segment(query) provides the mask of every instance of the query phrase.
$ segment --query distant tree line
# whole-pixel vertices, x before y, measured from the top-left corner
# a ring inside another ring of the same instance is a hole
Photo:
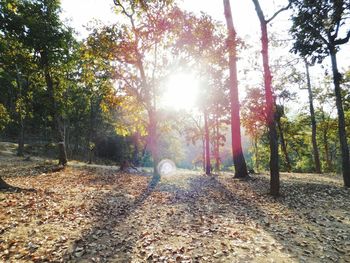
[[[230,127],[231,157],[236,178],[248,178],[248,169],[258,171],[270,170],[271,179],[270,192],[277,197],[279,193],[279,171],[316,172],[342,172],[345,186],[350,186],[349,142],[350,112],[350,71],[340,73],[337,63],[337,54],[340,47],[349,41],[350,31],[345,21],[349,18],[350,1],[326,1],[290,0],[270,17],[266,17],[258,0],[252,0],[261,26],[261,66],[243,70],[262,73],[263,77],[255,86],[242,81],[241,69],[236,65],[240,53],[249,50],[249,45],[237,36],[229,0],[223,0],[226,27],[206,14],[197,15],[180,9],[173,1],[113,1],[118,15],[124,18],[115,24],[106,26],[95,25],[86,39],[78,40],[72,29],[60,20],[60,0],[0,0],[0,119],[1,137],[5,140],[15,140],[18,144],[17,154],[22,157],[26,152],[25,143],[40,144],[46,152],[58,158],[60,165],[66,165],[68,159],[75,158],[92,162],[99,158],[109,159],[117,163],[127,160],[137,165],[152,166],[157,176],[157,162],[162,158],[171,158],[189,168],[189,162],[200,162],[206,174],[222,169],[226,161],[222,156]],[[158,107],[164,81],[175,71],[190,69],[197,74],[202,82],[196,115],[176,112]],[[293,37],[292,53],[277,60],[270,59],[271,45],[283,45],[269,36],[268,25],[278,14],[290,9],[293,24],[290,32]],[[332,74],[323,75],[317,85],[310,72],[314,64],[330,57]],[[290,91],[291,86],[307,90],[308,106],[301,109],[296,93]],[[201,149],[192,161],[186,160],[185,144],[199,144]],[[241,134],[242,126],[251,139],[250,154],[244,157]],[[240,103],[238,91],[242,85],[246,88],[245,98]],[[260,54],[251,53],[249,57],[258,65]],[[291,102],[300,107],[297,112],[289,114]]]

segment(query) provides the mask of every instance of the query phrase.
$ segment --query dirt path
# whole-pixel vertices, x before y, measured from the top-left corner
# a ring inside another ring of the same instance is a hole
[[[159,178],[119,173],[112,169],[100,169],[96,167],[69,167],[64,171],[53,173],[41,173],[34,163],[30,164],[15,160],[12,165],[1,166],[2,171],[11,175],[11,169],[15,169],[18,176],[7,177],[5,181],[20,187],[35,188],[37,192],[0,193],[0,261],[7,262],[163,262],[350,262],[350,191],[341,187],[341,179],[336,177],[294,174],[282,175],[284,196],[276,200],[266,195],[268,184],[267,177],[260,175],[247,182],[232,179],[230,175],[222,175],[218,177],[209,177],[194,173],[181,171],[176,175]]]

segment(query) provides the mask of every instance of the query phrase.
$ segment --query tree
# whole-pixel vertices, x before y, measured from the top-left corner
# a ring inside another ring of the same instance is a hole
[[[290,172],[292,168],[290,159],[289,154],[287,148],[287,143],[286,143],[284,131],[282,122],[282,118],[285,117],[284,106],[285,105],[276,105],[276,120],[279,133],[280,140],[281,144],[282,151],[284,155],[285,159],[286,167],[288,172]]]
[[[65,88],[60,70],[67,64],[70,54],[70,47],[73,41],[72,33],[70,29],[64,26],[59,17],[60,13],[59,0],[47,1],[49,0],[31,1],[23,1],[7,2],[2,7],[3,14],[0,18],[1,26],[1,30],[14,37],[27,49],[33,54],[37,64],[43,73],[47,88],[47,95],[50,102],[46,105],[52,119],[52,130],[58,146],[59,158],[59,164],[65,165],[67,162],[64,127],[62,113],[62,95]]]
[[[205,143],[205,171],[206,175],[210,175],[211,173],[211,163],[210,146],[210,137],[209,126],[208,122],[209,122],[208,118],[208,113],[206,109],[204,109],[204,125]]]
[[[306,72],[307,82],[307,86],[309,101],[309,105],[311,121],[312,131],[312,140],[313,152],[315,164],[315,169],[316,173],[322,173],[318,147],[317,142],[317,129],[315,113],[314,106],[313,98],[313,94],[311,84],[309,69],[309,65],[307,61],[305,60],[304,60]]]
[[[0,104],[0,131],[4,129],[4,128],[10,120],[9,115],[6,109],[3,104]],[[1,176],[0,177],[0,189],[5,189],[10,188],[10,185],[9,185],[3,180]]]
[[[310,56],[313,62],[317,61],[322,62],[326,56],[330,56],[332,67],[334,91],[338,116],[338,130],[341,149],[343,178],[345,186],[350,187],[350,163],[343,104],[341,84],[342,77],[338,70],[337,59],[337,53],[340,45],[347,43],[350,38],[350,28],[345,29],[345,21],[349,18],[350,12],[350,0],[330,1],[292,0],[291,0],[294,10],[292,18],[293,24],[291,32],[294,37],[293,51],[299,53],[302,57],[306,57]],[[346,32],[344,36],[340,36],[342,32]]]
[[[236,62],[237,58],[236,52],[237,42],[236,33],[234,28],[231,10],[230,1],[228,0],[223,1],[224,6],[224,10],[228,33],[227,44],[229,56],[230,82],[230,93],[231,115],[231,126],[232,146],[233,160],[235,168],[235,178],[243,178],[248,177],[247,167],[243,153],[241,142],[240,121],[240,109],[238,93],[237,68]]]
[[[160,79],[164,78],[167,67],[168,54],[165,52],[166,48],[164,48],[172,37],[169,30],[173,27],[171,20],[175,18],[177,13],[169,6],[167,1],[163,1],[140,4],[134,1],[126,1],[114,0],[114,3],[118,9],[125,17],[130,24],[122,24],[120,30],[116,33],[113,28],[109,33],[115,35],[115,58],[118,62],[116,69],[116,78],[120,86],[124,88],[128,95],[135,96],[139,104],[143,105],[148,117],[148,145],[152,155],[153,161],[154,175],[158,176],[157,166],[159,160],[158,145],[158,116],[157,101],[159,94],[159,87]]]
[[[17,156],[24,156],[24,137],[25,123],[32,114],[33,92],[31,89],[31,81],[35,75],[37,69],[31,59],[31,55],[27,49],[16,38],[11,35],[8,31],[4,30],[0,40],[5,45],[1,45],[0,52],[0,63],[2,70],[0,73],[0,78],[7,81],[2,85],[7,86],[13,90],[13,95],[7,99],[12,102],[8,106],[13,123],[18,131],[18,141]]]
[[[242,123],[244,127],[246,132],[252,140],[252,144],[253,148],[255,169],[256,171],[260,171],[260,166],[261,158],[262,154],[259,153],[259,141],[266,133],[266,113],[264,99],[264,93],[262,88],[250,88],[246,88],[247,93],[246,96],[242,102]]]
[[[263,59],[264,77],[265,96],[266,104],[266,120],[269,131],[270,155],[270,193],[274,196],[278,196],[280,187],[279,170],[278,143],[275,115],[276,111],[271,82],[272,78],[269,63],[268,35],[267,28],[267,24],[273,20],[279,13],[289,8],[289,6],[282,8],[275,13],[270,19],[266,19],[258,0],[252,0],[254,4],[258,18],[259,18],[261,29],[262,58]]]

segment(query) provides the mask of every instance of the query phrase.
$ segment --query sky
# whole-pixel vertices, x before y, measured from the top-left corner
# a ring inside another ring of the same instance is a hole
[[[62,18],[69,21],[69,23],[78,33],[79,38],[84,38],[89,34],[85,27],[93,20],[98,20],[103,24],[107,25],[117,21],[117,17],[113,12],[113,0],[61,0],[63,13]],[[231,5],[234,23],[238,36],[242,38],[249,44],[256,47],[257,50],[260,50],[260,25],[254,7],[253,2],[249,0],[231,0]],[[224,19],[223,4],[222,0],[177,0],[178,4],[184,9],[198,14],[202,11],[210,15],[215,19],[224,23]],[[291,38],[288,34],[288,29],[290,25],[288,10],[279,14],[275,20],[269,25],[268,30],[278,32],[284,38]],[[278,9],[286,5],[287,0],[259,0],[266,17],[269,17]],[[346,44],[338,54],[338,62],[340,70],[350,68],[350,44]],[[324,69],[320,65],[310,68],[311,75],[318,76],[324,73]],[[329,68],[328,72],[331,72],[330,67],[329,59],[326,59],[323,64],[325,68]],[[306,102],[307,98],[306,93],[300,92],[299,97]],[[272,51],[271,57],[275,55],[276,51]],[[282,52],[288,52],[288,49]],[[245,63],[238,61],[240,67],[240,63]],[[316,79],[311,76],[313,80]]]
[[[69,24],[78,32],[80,39],[85,37],[89,34],[85,27],[93,20],[98,20],[104,24],[110,24],[117,21],[116,16],[113,12],[113,0],[61,0],[63,12],[62,19],[69,20]],[[259,23],[252,1],[246,0],[231,0],[231,5],[235,27],[238,35],[254,44],[259,45],[260,37],[260,28]],[[192,12],[198,13],[202,11],[207,13],[217,20],[224,22],[223,4],[221,0],[178,0],[179,5],[185,9]],[[266,17],[270,17],[273,13],[281,7],[286,5],[287,0],[259,0]],[[273,22],[270,29],[279,32],[287,32],[290,25],[288,18],[288,12],[282,12]],[[346,68],[350,67],[350,44],[347,44],[340,52],[338,57],[340,68]],[[289,35],[284,36],[288,38]]]
[[[71,20],[71,25],[85,37],[87,33],[83,26],[93,19],[97,19],[101,21],[105,24],[109,24],[116,20],[116,16],[113,12],[113,0],[61,0],[63,12],[63,18]],[[232,13],[237,33],[242,36],[259,32],[259,24],[252,1],[231,0]],[[224,22],[223,4],[221,0],[180,0],[178,2],[180,6],[189,11],[197,13],[202,11],[207,13],[217,20]],[[268,16],[271,14],[281,6],[287,2],[283,0],[276,1],[274,0],[261,0],[261,5],[266,7],[264,11]],[[278,20],[284,24],[288,21],[285,15],[281,15]]]

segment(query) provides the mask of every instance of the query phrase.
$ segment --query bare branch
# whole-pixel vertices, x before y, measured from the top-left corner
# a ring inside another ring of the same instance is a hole
[[[337,38],[340,26],[340,21],[341,20],[337,21],[336,28],[334,36],[335,40]]]
[[[278,14],[289,9],[291,6],[291,2],[288,2],[290,3],[286,6],[280,9],[272,15],[272,17],[266,20],[266,23],[268,23],[272,21]]]
[[[350,39],[350,30],[349,30],[346,37],[341,39],[335,40],[334,43],[335,45],[339,45],[347,43]]]

